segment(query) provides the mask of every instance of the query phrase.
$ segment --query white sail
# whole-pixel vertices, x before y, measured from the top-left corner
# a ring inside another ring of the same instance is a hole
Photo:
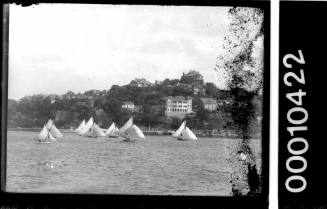
[[[83,120],[79,126],[75,131],[75,132],[79,133],[78,132],[84,128],[86,124],[85,123],[85,119],[83,119]]]
[[[83,135],[87,133],[93,125],[93,117],[91,117],[86,124],[83,129],[81,129],[78,133],[79,135]]]
[[[126,130],[127,135],[131,138],[136,139],[144,139],[145,137],[141,130],[136,125],[132,125],[131,127]]]
[[[91,117],[88,121],[85,126],[87,127],[91,127],[93,125],[94,121],[93,122],[93,117]]]
[[[186,121],[183,121],[183,122],[179,128],[173,133],[175,134],[172,134],[172,136],[177,138],[180,137],[182,132],[185,128]]]
[[[58,138],[62,137],[63,136],[61,132],[57,129],[55,125],[53,124],[51,127],[50,132],[53,137]]]
[[[197,138],[195,134],[187,127],[182,131],[181,135],[181,139],[184,140],[197,140]]]
[[[40,141],[45,141],[48,135],[48,131],[45,125],[43,128],[44,129],[42,129],[37,137]]]
[[[130,128],[133,124],[133,118],[131,118],[119,129],[118,130],[116,133],[120,135],[124,135],[124,134],[128,128]]]
[[[46,125],[45,125],[48,130],[50,129],[53,124],[53,123],[52,119],[49,119]]]
[[[116,131],[116,127],[114,121],[109,128],[105,131],[105,135],[107,136],[111,134],[113,134],[114,131]]]
[[[103,132],[101,128],[95,123],[93,125],[93,131],[96,136],[106,136]]]
[[[100,127],[95,123],[93,123],[93,124],[84,135],[88,137],[93,137],[93,138],[102,136],[106,136],[105,135]]]
[[[91,126],[91,127],[87,129],[86,128],[82,129],[84,130],[82,131],[86,133],[81,134],[81,132],[78,134],[81,135],[89,137],[96,137],[96,136],[93,131],[93,126]]]
[[[56,141],[56,139],[52,136],[50,132],[48,134],[48,139],[53,140],[51,141]]]
[[[56,141],[55,139],[50,133],[46,127],[45,125],[37,137],[38,141],[42,143],[50,143],[50,140],[55,141]]]

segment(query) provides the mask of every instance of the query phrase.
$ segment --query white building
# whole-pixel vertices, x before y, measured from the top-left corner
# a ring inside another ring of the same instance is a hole
[[[216,99],[212,98],[200,98],[204,106],[204,109],[211,111],[217,111],[218,105],[218,103]]]
[[[135,106],[133,102],[128,102],[130,101],[126,102],[123,102],[122,107],[121,108],[126,110],[133,111],[134,111]]]
[[[190,97],[176,96],[177,97],[168,96],[166,102],[166,109],[165,113],[167,117],[175,117],[184,118],[186,115],[191,114],[193,113],[192,108],[192,98]]]

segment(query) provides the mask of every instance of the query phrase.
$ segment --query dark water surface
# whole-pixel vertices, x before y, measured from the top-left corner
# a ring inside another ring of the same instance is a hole
[[[114,139],[102,137],[98,138],[92,138],[80,137],[73,133],[64,133],[64,137],[51,144],[36,144],[34,138],[38,132],[8,131],[7,152],[7,191],[12,192],[78,193],[105,193],[148,194],[165,195],[169,194],[182,195],[214,195],[223,196],[230,195],[231,187],[229,180],[231,169],[227,161],[229,148],[237,145],[240,139],[210,138],[200,138],[196,141],[179,141],[169,136],[146,136],[146,140],[133,143],[124,142],[119,138]],[[256,152],[259,162],[261,162],[261,140],[251,140],[251,145]]]

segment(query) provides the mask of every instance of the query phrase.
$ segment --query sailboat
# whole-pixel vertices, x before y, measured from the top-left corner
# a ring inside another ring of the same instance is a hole
[[[45,124],[43,128],[37,137],[37,142],[40,143],[51,143],[52,141],[56,141],[55,139],[48,130],[46,126]]]
[[[93,125],[93,117],[91,117],[88,121],[84,126],[84,127],[79,130],[78,129],[78,134],[81,136],[86,134],[88,131]]]
[[[45,124],[46,129],[50,132],[53,137],[58,138],[59,138],[63,136],[62,134],[56,127],[53,120],[51,119],[49,119],[46,125]]]
[[[86,124],[85,123],[85,119],[83,119],[83,120],[80,125],[79,125],[77,129],[75,129],[76,134],[77,133],[84,128]]]
[[[93,118],[92,116],[81,130],[79,130],[78,134],[82,136],[92,137],[93,138],[97,137],[106,136],[101,128],[94,122]]]
[[[100,127],[94,122],[93,123],[93,124],[85,134],[85,136],[94,138],[99,137],[106,136]]]
[[[112,138],[117,138],[118,136],[118,135],[114,133],[118,131],[118,129],[115,123],[113,122],[109,128],[105,131],[105,135]]]
[[[183,122],[180,127],[176,130],[172,136],[173,137],[177,138],[179,140],[184,140],[182,141],[191,140],[197,140],[197,138],[195,134],[186,126],[186,121],[183,121]]]
[[[143,133],[140,129],[140,128],[136,126],[133,122],[133,118],[130,118],[121,128],[115,133],[124,138],[126,138],[122,141],[129,141],[127,142],[135,141],[139,139],[145,139],[145,137]]]

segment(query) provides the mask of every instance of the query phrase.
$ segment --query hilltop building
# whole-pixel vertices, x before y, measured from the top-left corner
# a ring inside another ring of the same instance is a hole
[[[129,86],[134,87],[147,87],[151,86],[151,82],[147,81],[146,79],[142,78],[140,79],[136,78],[129,83]]]
[[[192,98],[188,96],[189,97],[178,96],[174,97],[170,96],[166,98],[166,109],[165,113],[167,117],[175,117],[184,118],[186,115],[191,114],[193,113],[192,108]]]
[[[84,95],[89,96],[100,96],[102,93],[102,91],[93,89],[91,90],[86,91],[85,90]]]
[[[196,82],[203,85],[204,84],[203,81],[203,76],[198,72],[194,70],[191,70],[187,73],[183,73],[182,78],[181,76],[180,82],[185,83],[192,83]]]
[[[193,94],[200,95],[204,95],[205,93],[205,91],[203,77],[199,72],[192,70],[191,70],[187,73],[183,73],[183,74],[178,84],[178,86],[185,87],[183,88],[191,89],[193,92]]]
[[[69,91],[63,95],[63,99],[67,99],[70,100],[75,98],[76,97],[74,93],[75,92]]]
[[[58,99],[59,97],[58,96],[54,94],[50,94],[48,97],[50,98],[50,102],[51,104],[55,103]]]

